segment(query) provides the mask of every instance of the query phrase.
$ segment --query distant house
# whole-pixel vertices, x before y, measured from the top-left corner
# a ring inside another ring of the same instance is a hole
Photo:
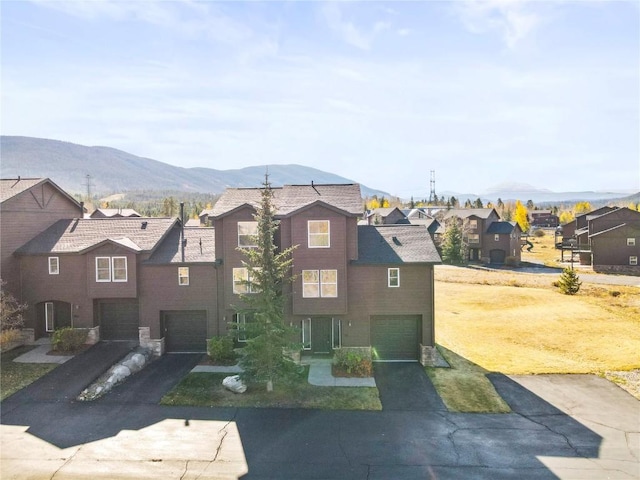
[[[559,226],[559,217],[554,214],[552,210],[532,210],[529,212],[530,222],[531,227],[554,227],[554,228]]]
[[[115,209],[107,208],[99,208],[94,211],[90,216],[90,218],[102,218],[125,217],[141,217],[141,215],[133,209],[123,209],[119,208]]]
[[[588,236],[591,252],[591,263],[594,271],[602,272],[623,273],[640,275],[640,266],[638,260],[640,256],[640,212],[625,207],[612,210],[592,218],[588,225]]]
[[[369,225],[387,225],[403,223],[408,223],[407,219],[403,212],[398,207],[394,207],[390,208],[377,208],[368,212],[366,216],[366,223]]]
[[[470,209],[452,209],[447,211],[443,218],[445,226],[455,219],[459,222],[463,232],[463,241],[466,242],[468,253],[467,261],[474,262],[503,264],[511,257],[514,263],[519,263],[521,259],[521,228],[514,222],[506,222],[501,220],[494,208],[472,208]]]
[[[18,259],[13,256],[15,250],[57,221],[64,218],[83,217],[83,206],[71,196],[48,178],[16,178],[0,180],[0,272],[2,280],[6,282],[6,290],[12,293],[17,300],[22,301],[22,290],[20,286],[20,268]]]
[[[212,217],[213,211],[212,209],[204,209],[199,215],[199,219],[201,227],[202,226],[213,226],[213,221]]]

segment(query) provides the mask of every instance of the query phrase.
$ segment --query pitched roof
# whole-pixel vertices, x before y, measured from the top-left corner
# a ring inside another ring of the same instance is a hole
[[[0,179],[0,203],[3,203],[7,200],[14,197],[19,194],[43,183],[48,183],[61,192],[66,197],[80,208],[80,203],[74,198],[48,178],[25,178],[17,177],[19,178],[7,179]]]
[[[15,254],[24,255],[33,255],[53,253],[80,253],[98,246],[106,241],[110,241],[135,251],[152,251],[157,244],[177,221],[177,219],[167,218],[145,218],[115,217],[117,218],[78,219],[60,220],[18,249]]]
[[[296,211],[318,202],[322,202],[352,215],[357,216],[363,213],[364,206],[359,184],[312,184],[310,185],[285,185],[281,187],[272,187],[275,212],[276,216],[287,216]],[[213,207],[213,216],[218,217],[226,214],[244,205],[248,205],[255,208],[259,206],[261,201],[261,188],[227,188]]]
[[[511,234],[517,226],[517,222],[499,221],[497,222],[492,222],[487,229],[487,234]]]
[[[358,259],[352,263],[357,264],[372,264],[441,263],[440,257],[428,231],[424,226],[414,225],[381,225],[377,226],[367,225],[360,225],[358,229]]]
[[[133,209],[121,208],[97,208],[91,215],[92,219],[102,214],[103,217],[142,217],[139,213]]]
[[[185,248],[185,258],[184,262],[182,261],[181,236],[179,225],[176,225],[163,240],[147,261],[146,259],[145,264],[156,265],[179,263],[214,263],[216,259],[215,256],[215,229],[208,227],[185,227],[184,232],[186,241]]]
[[[467,218],[471,216],[475,216],[479,218],[486,219],[490,216],[492,212],[496,211],[492,208],[470,208],[468,209],[451,209],[446,212],[444,216],[445,219],[448,219],[454,216],[461,218]]]

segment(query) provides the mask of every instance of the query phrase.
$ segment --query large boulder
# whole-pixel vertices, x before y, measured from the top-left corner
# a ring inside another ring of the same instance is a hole
[[[225,388],[235,393],[242,393],[246,392],[247,388],[246,384],[242,381],[239,375],[235,375],[231,376],[223,378],[222,384]]]

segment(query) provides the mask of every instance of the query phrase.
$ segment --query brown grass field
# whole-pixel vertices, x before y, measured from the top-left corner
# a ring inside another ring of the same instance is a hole
[[[562,295],[552,284],[555,276],[443,266],[436,266],[436,342],[460,356],[486,370],[508,374],[570,373],[600,373],[615,370],[631,370],[640,368],[640,288],[589,284],[585,282],[576,296]]]

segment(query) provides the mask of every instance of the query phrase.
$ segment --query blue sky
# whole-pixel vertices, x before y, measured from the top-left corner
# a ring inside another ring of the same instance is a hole
[[[556,191],[606,190],[640,191],[640,4],[637,0],[593,1],[464,0],[397,2],[247,2],[145,1],[119,2],[3,1],[1,5],[2,53],[1,134],[50,138],[88,145],[109,146],[179,166],[228,169],[267,164],[302,164],[325,170],[402,197],[429,197],[430,170],[436,170],[436,192],[480,193],[504,182],[519,182]]]

